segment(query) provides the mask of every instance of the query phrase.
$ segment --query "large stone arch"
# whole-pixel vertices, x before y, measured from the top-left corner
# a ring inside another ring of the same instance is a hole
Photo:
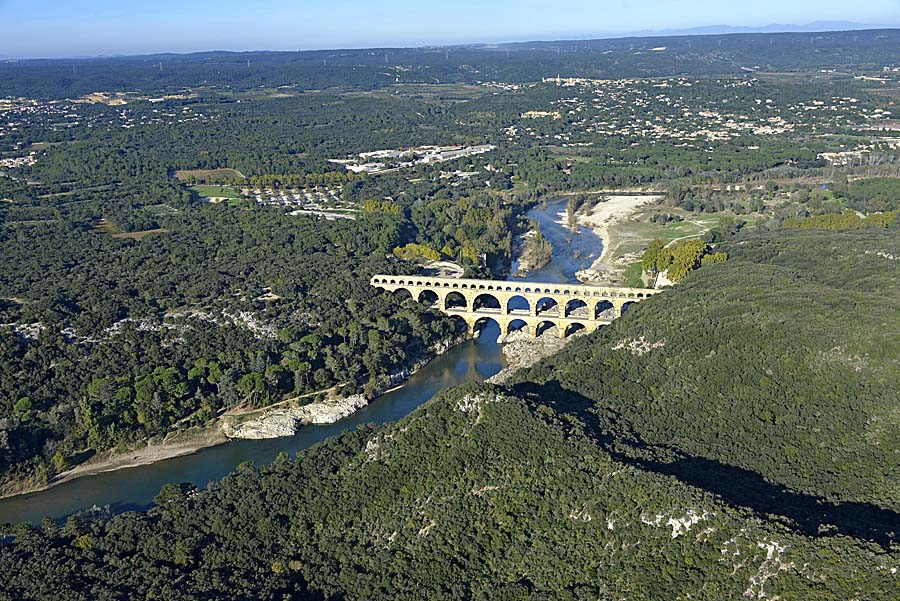
[[[459,292],[452,291],[447,293],[444,299],[444,305],[446,309],[450,310],[454,309],[459,310],[469,310],[469,306],[467,298]]]
[[[548,296],[543,296],[534,303],[535,315],[547,315],[552,314],[558,317],[559,313],[559,303],[555,298]]]
[[[633,300],[623,304],[621,309],[619,314],[623,315],[635,305],[638,302]]]
[[[426,304],[430,306],[435,306],[439,304],[440,298],[438,294],[434,291],[429,289],[423,289],[419,294],[417,299],[419,303]]]
[[[447,315],[450,320],[453,321],[456,327],[456,331],[460,333],[470,333],[470,325],[466,317],[462,315],[452,313]]]
[[[565,317],[576,317],[591,318],[589,307],[586,301],[579,299],[572,299],[567,302],[565,308]]]
[[[398,286],[400,285],[392,287],[394,288],[386,291],[397,299],[398,301],[402,299],[402,297],[408,295],[408,297],[413,299],[414,301],[417,300],[416,296],[413,290],[404,286]]]
[[[616,317],[615,305],[610,300],[603,300],[596,303],[594,307],[594,319],[612,319]]]
[[[587,329],[585,325],[580,323],[573,323],[568,325],[565,329],[564,334],[565,337],[568,337],[582,331],[586,331]]]
[[[472,311],[478,311],[484,309],[497,309],[498,311],[502,311],[503,305],[500,300],[496,295],[489,293],[481,293],[474,298],[472,304]]]
[[[553,331],[555,329],[558,333],[559,327],[556,322],[547,320],[542,320],[544,321],[539,321],[535,327],[535,336],[539,337],[549,331]]]
[[[522,330],[527,332],[533,335],[533,332],[531,331],[531,327],[526,320],[522,319],[513,319],[509,321],[507,326],[507,330],[504,334],[510,334],[513,332]]]
[[[506,303],[506,311],[508,312],[524,310],[531,314],[532,304],[524,295],[514,295],[509,297]]]
[[[473,322],[472,329],[472,335],[475,337],[479,337],[484,329],[492,323],[498,327],[500,338],[504,335],[503,327],[498,320],[491,316],[482,316]]]

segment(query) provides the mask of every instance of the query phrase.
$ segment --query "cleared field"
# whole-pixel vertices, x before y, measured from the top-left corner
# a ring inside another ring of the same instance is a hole
[[[640,260],[643,253],[651,241],[655,239],[663,240],[667,245],[677,241],[701,236],[718,225],[722,218],[734,215],[730,213],[720,213],[712,215],[690,213],[671,207],[649,205],[638,210],[630,219],[611,225],[604,239],[604,244],[609,244],[607,253],[601,264],[592,267],[604,274],[603,281],[635,287],[643,287],[648,284],[643,281]],[[685,220],[680,222],[660,223],[650,221],[651,216],[665,213],[679,215]],[[741,216],[748,221],[747,227],[755,227],[756,221],[753,217]]]
[[[616,238],[627,242],[621,254],[640,251],[652,240],[659,239],[668,244],[678,240],[700,236],[717,226],[724,214],[698,216],[690,213],[681,213],[685,220],[680,222],[660,223],[649,222],[649,217],[655,213],[680,213],[680,211],[667,208],[661,210],[655,207],[638,215],[635,220],[615,225],[612,229]]]
[[[216,198],[239,199],[241,198],[240,194],[231,187],[229,186],[205,185],[195,185],[188,188],[202,198]]]
[[[215,169],[213,170],[179,170],[175,171],[175,178],[183,182],[212,183],[228,180],[245,179],[245,176],[239,171],[235,169]]]
[[[121,234],[122,230],[107,220],[108,219],[102,218],[93,226],[93,230],[97,232],[113,235]]]
[[[95,232],[108,234],[117,239],[126,239],[141,240],[151,235],[168,233],[169,230],[162,228],[132,232],[124,232],[114,224],[105,219],[101,219],[94,225],[93,229]]]

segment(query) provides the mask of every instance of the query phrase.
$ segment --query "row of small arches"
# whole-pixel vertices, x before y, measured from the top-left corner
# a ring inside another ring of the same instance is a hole
[[[422,287],[467,290],[477,290],[534,294],[549,294],[571,296],[596,297],[600,295],[613,298],[643,298],[651,296],[651,293],[629,292],[610,290],[605,291],[588,289],[548,288],[525,286],[518,286],[483,284],[474,284],[424,281],[382,278],[373,278],[372,285],[384,285]]]

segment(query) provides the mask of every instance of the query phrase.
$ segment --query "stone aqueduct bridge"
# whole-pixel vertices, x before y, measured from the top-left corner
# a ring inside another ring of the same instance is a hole
[[[562,339],[580,330],[591,332],[619,317],[630,304],[657,294],[658,290],[550,283],[503,281],[389,275],[374,275],[370,282],[372,286],[392,292],[402,290],[408,292],[418,302],[428,302],[446,314],[464,318],[474,335],[490,318],[500,325],[502,337],[514,330],[525,328],[534,338],[555,325]]]

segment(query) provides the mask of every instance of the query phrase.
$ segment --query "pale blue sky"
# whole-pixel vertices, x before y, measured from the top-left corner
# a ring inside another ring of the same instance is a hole
[[[625,32],[684,28],[711,25],[761,26],[776,23],[802,24],[821,21],[850,21],[863,24],[888,25],[900,23],[900,0],[755,0],[751,1],[711,0],[351,0],[0,0],[0,57],[44,57],[216,50],[288,50],[351,47],[437,45],[455,43],[597,37]]]

